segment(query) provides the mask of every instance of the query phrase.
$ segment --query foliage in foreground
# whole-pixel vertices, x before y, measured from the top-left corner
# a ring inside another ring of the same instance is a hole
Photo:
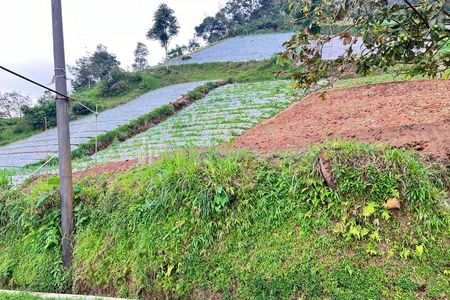
[[[336,298],[340,299],[443,298],[450,293],[448,258],[450,254],[450,216],[444,205],[449,176],[446,168],[420,161],[415,154],[396,149],[382,148],[361,144],[335,142],[317,147],[307,153],[282,154],[269,159],[241,151],[221,152],[212,150],[202,153],[191,151],[172,154],[149,166],[140,166],[114,176],[103,175],[83,179],[75,184],[76,206],[75,263],[70,273],[61,270],[59,214],[57,195],[57,180],[47,179],[32,183],[21,191],[4,191],[0,198],[0,287],[47,291],[67,291],[128,296],[183,298],[187,297],[276,298]],[[337,186],[336,190],[326,187],[317,169],[318,153],[325,149],[330,157]],[[401,209],[397,211],[382,209],[386,199],[400,198]]]
[[[450,25],[449,3],[445,0],[432,1],[428,0],[418,1],[401,0],[397,1],[373,1],[351,0],[325,1],[295,0],[288,0],[290,13],[294,22],[302,26],[302,30],[285,43],[286,50],[279,55],[279,62],[284,63],[288,62],[295,67],[292,77],[299,88],[309,88],[316,85],[322,78],[332,82],[344,74],[355,71],[360,74],[365,75],[379,69],[386,70],[393,66],[400,66],[398,71],[411,77],[421,75],[433,78],[440,77],[448,78],[450,74],[449,70],[450,62],[450,52],[445,50],[450,42]],[[323,50],[333,42],[335,37],[339,37],[347,47],[345,53],[335,60],[322,60]],[[331,33],[323,25],[352,20],[351,24],[343,30],[339,28]],[[358,36],[352,36],[351,28],[357,28]]]

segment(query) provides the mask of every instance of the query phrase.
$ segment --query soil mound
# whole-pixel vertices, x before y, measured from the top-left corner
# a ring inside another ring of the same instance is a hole
[[[355,140],[374,143],[386,143],[398,147],[418,150],[425,156],[430,156],[440,160],[450,161],[450,80],[420,80],[370,85],[354,88],[315,93],[296,103],[273,118],[266,121],[237,139],[234,144],[235,147],[244,147],[262,153],[269,153],[292,149],[300,149],[326,141],[338,139],[347,140]]]

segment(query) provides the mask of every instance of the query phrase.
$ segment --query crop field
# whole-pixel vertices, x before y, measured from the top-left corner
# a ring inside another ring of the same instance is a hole
[[[148,113],[156,108],[175,100],[185,93],[206,82],[195,82],[191,83],[186,83],[158,89],[141,96],[136,99],[125,104],[112,109],[101,112],[98,116],[96,124],[94,115],[70,122],[71,138],[71,144],[72,150],[76,149],[78,145],[85,142],[99,134],[110,131],[137,118],[142,115]],[[25,140],[14,143],[6,146],[0,147],[0,168],[7,168],[22,167],[29,164],[35,163],[52,155],[57,152],[57,131],[55,127],[46,132],[35,135]]]
[[[276,53],[284,50],[283,43],[291,39],[293,33],[276,33],[274,34],[264,34],[236,37],[225,40],[188,55],[192,58],[186,60],[178,59],[168,62],[169,65],[191,64],[194,63],[250,61],[255,60],[263,60],[271,58]],[[338,37],[332,39],[332,41],[326,45],[323,50],[323,58],[328,59],[335,59],[344,53],[348,47],[343,45],[342,41]],[[354,48],[356,54],[362,46],[360,40]]]
[[[164,152],[182,147],[197,146],[203,147],[212,146],[231,141],[234,137],[241,135],[247,130],[252,128],[263,120],[271,117],[291,104],[294,100],[288,87],[289,81],[274,81],[270,82],[243,84],[235,84],[222,87],[215,90],[205,97],[164,122],[122,143],[118,143],[103,151],[99,152],[97,157],[88,157],[74,162],[74,168],[78,170],[85,169],[95,165],[96,159],[100,163],[152,156],[157,156]]]

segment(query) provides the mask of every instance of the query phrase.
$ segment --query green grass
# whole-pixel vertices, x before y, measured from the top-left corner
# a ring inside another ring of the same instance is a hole
[[[21,294],[10,294],[0,293],[0,299],[3,300],[38,300],[42,299],[42,298],[28,294],[25,293]]]
[[[39,300],[43,299],[43,298],[26,293],[14,294],[10,294],[0,293],[0,300]],[[54,300],[54,298],[44,298],[47,299]]]
[[[0,146],[8,144],[16,141],[24,139],[34,134],[39,133],[39,131],[35,130],[21,118],[3,119],[0,118]]]
[[[3,293],[0,292],[0,300],[39,300],[43,299],[50,300],[57,300],[55,299],[61,300],[65,300],[74,299],[73,297],[69,298],[53,298],[45,297],[45,298],[33,295],[29,293],[19,293],[15,294]],[[81,300],[85,299],[85,297],[81,296],[78,298],[74,298]],[[101,297],[97,299],[101,300]]]
[[[53,292],[68,291],[77,293],[128,296],[183,298],[204,298],[211,297],[253,299],[388,299],[445,298],[450,292],[448,259],[450,255],[450,216],[443,203],[448,199],[449,173],[445,167],[423,162],[416,153],[386,147],[344,142],[334,142],[318,146],[306,153],[286,153],[268,157],[259,157],[244,151],[229,150],[200,152],[189,150],[172,154],[149,166],[142,166],[110,176],[105,174],[83,179],[75,185],[75,257],[73,269],[69,272],[62,271],[60,259],[59,219],[57,179],[42,179],[23,187],[22,191],[3,191],[0,197],[0,286]],[[337,189],[327,187],[316,169],[319,151],[325,151],[331,159]],[[388,198],[399,198],[402,206],[399,211],[388,211],[381,207]]]

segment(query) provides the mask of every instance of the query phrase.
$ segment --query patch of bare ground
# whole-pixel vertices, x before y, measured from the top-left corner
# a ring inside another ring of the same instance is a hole
[[[320,92],[311,95],[293,105],[273,118],[266,121],[237,139],[233,145],[240,148],[248,148],[260,153],[270,153],[293,149],[301,149],[330,140],[340,139],[347,140],[355,140],[373,143],[386,143],[396,147],[416,150],[425,156],[429,156],[442,161],[450,161],[450,80],[420,80],[370,85],[348,89],[330,90],[324,93]]]

